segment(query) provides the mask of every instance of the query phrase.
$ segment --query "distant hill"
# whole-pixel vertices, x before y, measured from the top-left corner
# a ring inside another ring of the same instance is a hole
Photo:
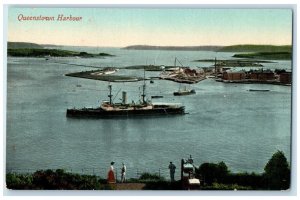
[[[274,46],[276,45],[234,45],[230,46],[226,46],[222,48],[219,49],[218,52],[292,52],[292,46],[290,45]]]
[[[141,45],[131,45],[133,46],[128,46],[123,48],[123,49],[136,50],[174,50],[191,51],[216,51],[222,48],[224,46],[159,46]]]
[[[38,44],[25,42],[8,42],[7,44],[7,48],[10,49],[24,49],[28,48],[35,49],[43,49],[44,47]]]
[[[70,51],[66,50],[54,49],[47,49],[27,48],[18,48],[16,49],[8,49],[8,56],[21,57],[79,57],[83,58],[96,57],[102,57],[115,56],[110,54],[105,53],[93,54],[85,52]]]

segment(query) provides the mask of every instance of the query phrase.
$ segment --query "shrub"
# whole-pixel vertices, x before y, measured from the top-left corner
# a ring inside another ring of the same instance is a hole
[[[223,182],[228,175],[229,173],[229,171],[225,163],[223,162],[221,162],[217,164],[213,163],[203,163],[196,172],[196,176],[198,177],[202,177],[202,178],[206,184],[210,185],[214,182]]]
[[[265,187],[263,183],[263,177],[261,174],[257,174],[253,173],[250,174],[246,172],[244,173],[230,173],[223,182],[225,184],[236,184],[242,186],[248,187],[252,189],[265,189]]]
[[[164,177],[160,177],[160,176],[156,174],[144,173],[139,177],[139,180],[146,181],[165,181],[165,178]]]
[[[30,175],[17,175],[12,173],[8,173],[6,176],[6,185],[8,189],[31,189],[32,187],[32,176]]]

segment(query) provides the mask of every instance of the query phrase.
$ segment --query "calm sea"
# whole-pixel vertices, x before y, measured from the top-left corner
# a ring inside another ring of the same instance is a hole
[[[116,57],[101,58],[51,58],[47,60],[43,58],[8,58],[7,73],[7,100],[6,165],[7,170],[30,172],[40,169],[54,169],[61,168],[74,172],[95,174],[105,177],[111,161],[115,161],[115,168],[120,171],[122,161],[126,164],[128,169],[128,177],[136,177],[141,172],[159,173],[163,176],[168,177],[168,164],[172,160],[178,168],[176,174],[179,178],[180,160],[192,154],[196,167],[205,162],[219,162],[224,161],[232,172],[263,172],[264,167],[273,154],[278,150],[282,150],[290,161],[291,135],[291,87],[286,86],[251,84],[226,84],[207,79],[191,86],[196,91],[196,95],[175,97],[171,94],[179,88],[179,83],[161,80],[155,80],[153,84],[147,83],[147,96],[160,95],[165,97],[154,101],[163,102],[182,103],[189,114],[183,116],[119,119],[76,119],[66,118],[66,109],[74,107],[96,107],[104,100],[108,100],[108,82],[68,77],[64,75],[67,73],[90,70],[95,68],[72,65],[73,64],[97,67],[119,67],[148,64],[167,65],[173,65],[176,56],[182,64],[194,67],[207,67],[214,63],[206,63],[192,62],[197,59],[229,59],[234,53],[218,53],[206,51],[148,51],[126,50],[110,48],[64,47],[66,49],[96,53],[104,52],[116,55]],[[142,81],[132,83],[112,83],[115,103],[120,101],[122,91],[128,91],[128,101],[138,101],[141,91]],[[291,61],[278,61],[274,63],[265,64],[266,68],[278,68],[291,69]],[[142,70],[121,70],[117,74],[144,76]],[[269,89],[271,92],[249,92],[248,89]],[[158,72],[146,72],[146,77],[157,76]]]

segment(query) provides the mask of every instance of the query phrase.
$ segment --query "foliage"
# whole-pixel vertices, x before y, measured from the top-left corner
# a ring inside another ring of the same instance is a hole
[[[44,47],[38,44],[25,42],[7,42],[7,47],[10,49],[25,48],[30,48],[41,49]]]
[[[201,189],[204,190],[249,190],[252,188],[248,187],[242,186],[235,184],[228,184],[230,185],[226,184],[214,183],[213,184],[209,186],[205,186]]]
[[[96,176],[83,175],[67,173],[60,169],[59,169],[55,171],[55,172],[51,170],[42,171],[38,171],[33,174],[33,184],[42,187],[38,189],[74,189],[83,190],[98,189],[100,186]]]
[[[198,168],[196,168],[196,178],[200,178],[201,182],[203,181],[206,183],[200,188],[203,190],[263,190],[267,189],[276,190],[284,190],[290,188],[290,168],[286,158],[282,151],[277,151],[268,162],[264,168],[265,172],[263,174],[247,173],[230,173],[225,163],[221,162],[217,164],[213,163],[204,163]],[[68,173],[61,169],[55,171],[51,170],[45,170],[37,171],[33,174],[29,175],[18,175],[11,173],[6,174],[6,183],[8,189],[37,189],[60,190],[68,189],[71,190],[96,190],[103,189],[108,190],[114,188],[104,179],[100,179],[95,176],[74,174]],[[172,182],[166,181],[164,177],[161,177],[157,174],[144,173],[137,179],[128,179],[127,182],[136,183],[145,183],[144,190],[178,190],[182,189],[182,182],[178,181]]]
[[[205,183],[210,185],[214,182],[221,182],[225,179],[229,172],[228,168],[224,162],[221,162],[217,164],[213,163],[203,163],[196,172],[199,178],[201,176]]]
[[[57,190],[88,190],[111,189],[108,184],[104,184],[102,179],[98,180],[96,176],[87,175],[83,175],[68,173],[61,169],[57,169],[56,171],[48,170],[43,170],[37,171],[31,175],[17,175],[9,173],[6,176],[7,188],[12,189],[36,189]]]
[[[290,168],[286,158],[283,152],[281,151],[277,151],[268,162],[265,167],[264,169],[264,173],[263,175],[265,179],[267,187],[270,189],[279,190],[285,190],[289,188],[290,186]]]
[[[264,174],[246,173],[230,173],[226,165],[222,162],[218,164],[212,163],[203,163],[196,171],[196,176],[204,181],[204,187],[201,189],[222,189],[223,185],[221,184],[227,185],[230,189],[230,185],[237,185],[245,189],[260,190],[266,189],[277,190],[287,190],[290,186],[290,168],[286,158],[282,151],[277,151],[272,157],[266,165],[264,169],[265,170]],[[220,184],[222,185],[215,185]]]
[[[260,174],[256,174],[252,172],[251,174],[250,174],[246,172],[244,173],[230,173],[223,182],[225,184],[234,184],[247,187],[253,189],[265,189],[264,183],[263,180],[263,176]]]
[[[233,45],[231,46],[226,46],[218,50],[220,52],[292,52],[292,46],[290,45],[274,46],[276,45]]]
[[[55,57],[72,57],[76,56],[83,57],[88,57],[107,56],[114,56],[106,53],[94,54],[93,54],[85,52],[80,52],[72,51],[57,49],[49,49],[31,48],[27,48],[11,49],[9,48],[7,54],[8,52],[8,56],[23,57],[44,57],[48,56]]]
[[[147,173],[143,173],[139,178],[139,180],[144,181],[165,181],[165,178],[160,176],[156,174]]]
[[[8,49],[8,56],[25,57],[43,57],[47,56],[60,57],[73,56],[78,55],[78,53],[73,51],[62,50],[56,49],[41,49],[29,48],[25,48],[23,49]]]
[[[250,53],[238,54],[234,54],[233,57],[242,58],[262,59],[277,60],[290,60],[292,59],[292,55],[291,52],[259,52],[255,53]]]
[[[8,173],[6,176],[6,184],[8,189],[32,189],[32,184],[33,178],[32,180],[32,175],[17,175],[12,173]]]
[[[286,73],[286,70],[284,69],[276,69],[273,71],[277,74]]]

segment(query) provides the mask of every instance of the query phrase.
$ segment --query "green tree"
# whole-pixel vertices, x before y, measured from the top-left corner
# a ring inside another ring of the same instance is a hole
[[[217,164],[213,163],[203,163],[199,168],[197,171],[198,174],[200,174],[206,184],[210,185],[215,182],[223,182],[226,177],[228,176],[229,172],[228,168],[224,162],[221,162]]]
[[[265,167],[264,170],[264,176],[266,183],[266,185],[269,189],[274,190],[284,190],[289,189],[290,185],[290,168],[286,158],[283,152],[281,151],[277,151],[268,162]]]
[[[228,176],[229,172],[227,165],[222,161],[223,162],[218,163],[217,167],[218,175],[218,180],[221,182],[223,182],[226,177]]]

